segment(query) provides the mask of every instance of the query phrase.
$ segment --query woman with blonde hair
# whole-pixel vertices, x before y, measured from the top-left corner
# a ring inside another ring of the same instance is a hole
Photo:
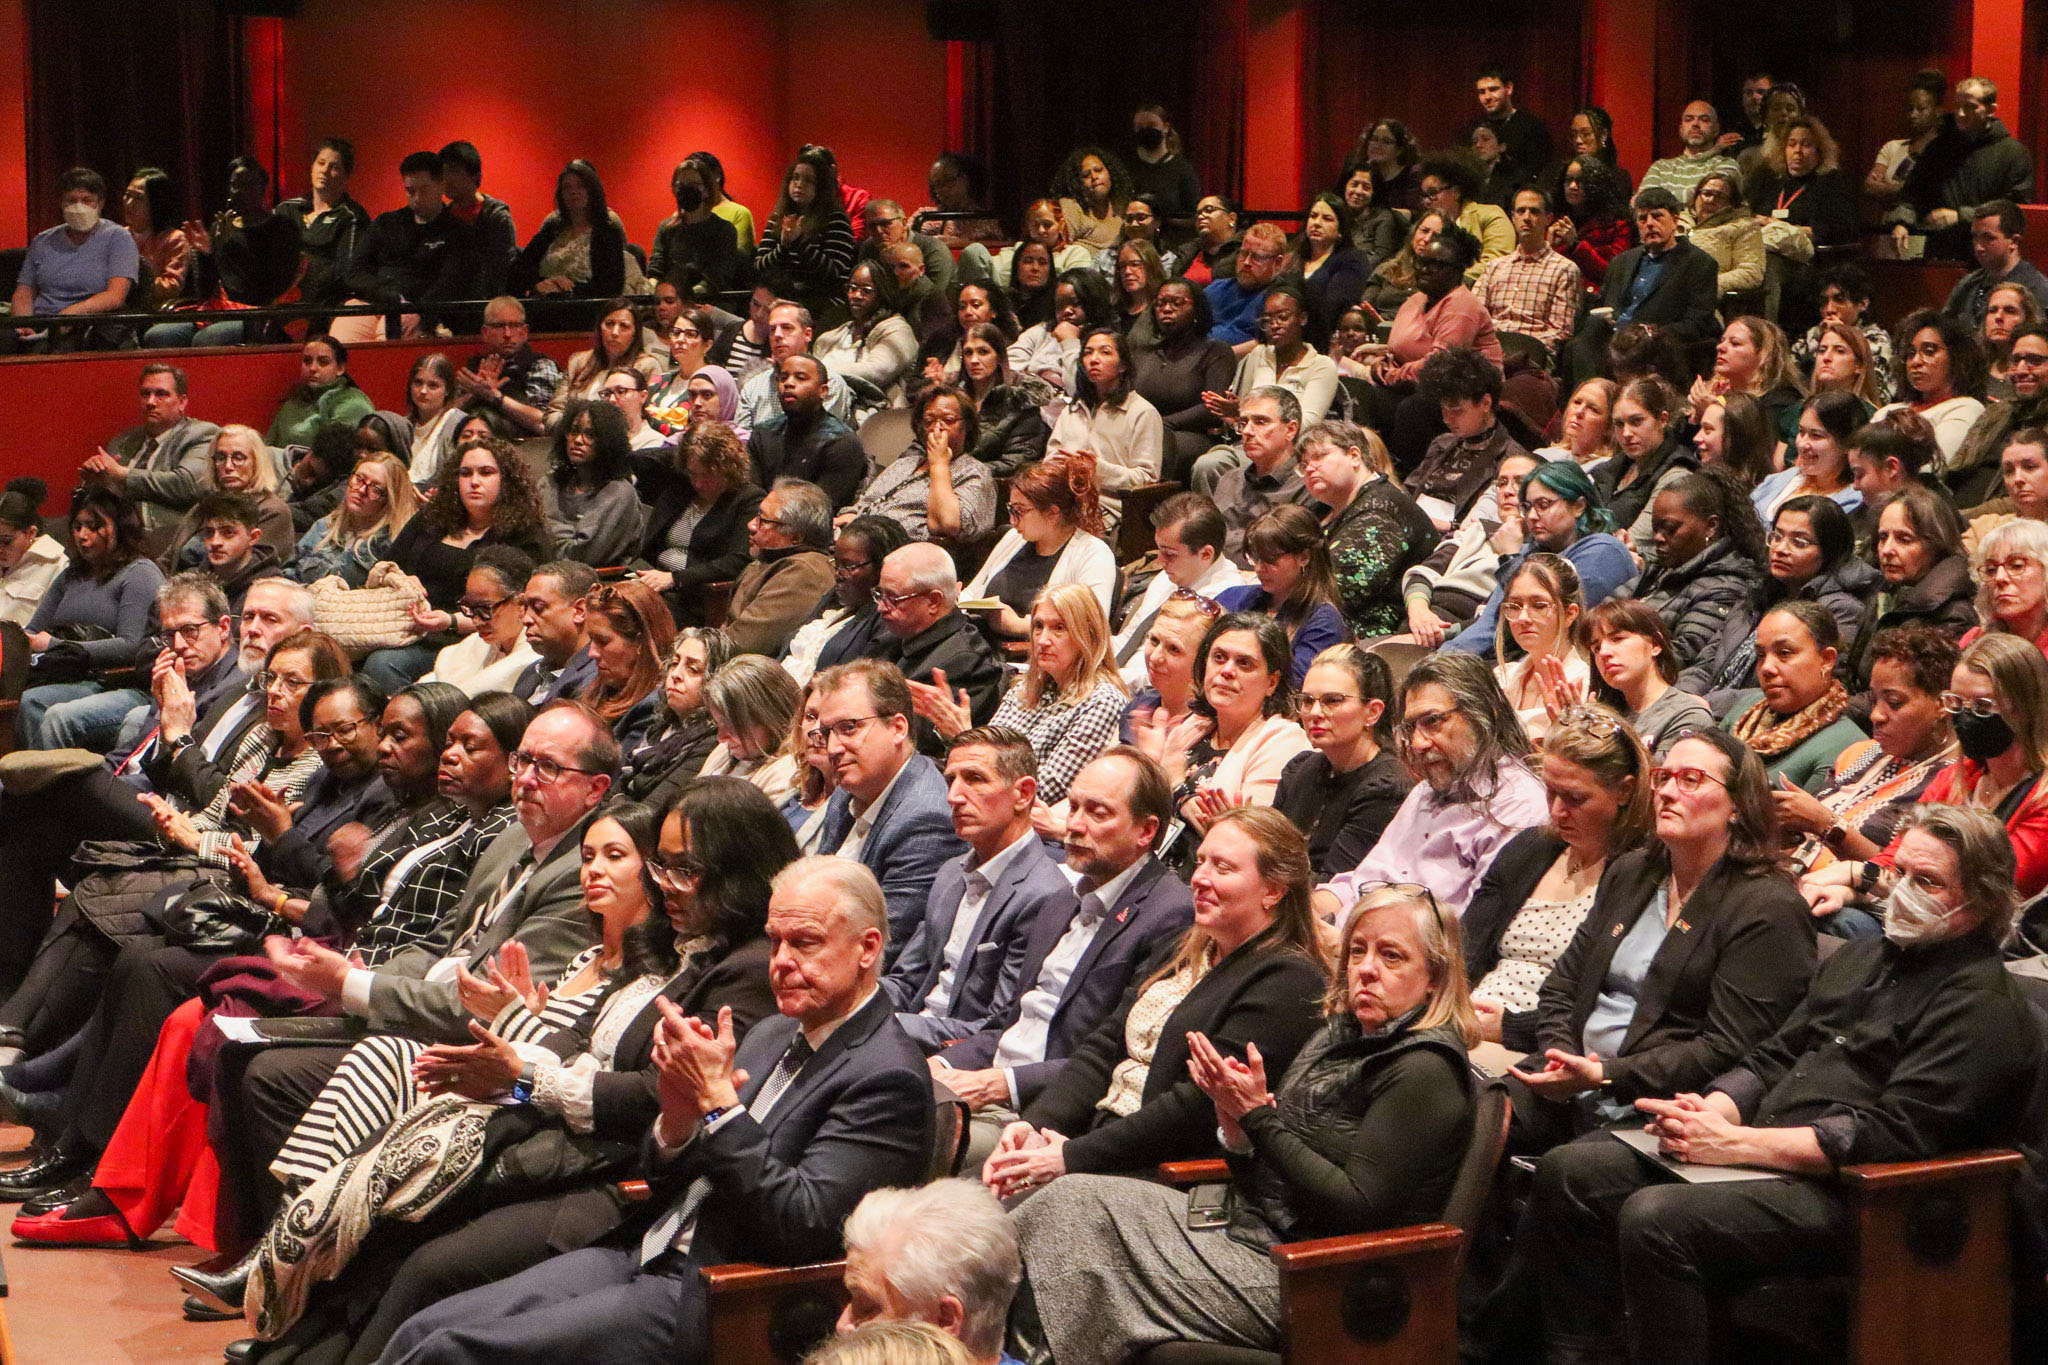
[[[1290,1061],[1283,1062],[1260,1040],[1245,1043],[1195,1027],[1187,1036],[1189,1122],[1210,1125],[1231,1153],[1232,1178],[1220,1226],[1190,1219],[1190,1194],[1150,1180],[1112,1175],[1064,1177],[1024,1201],[1014,1212],[1025,1269],[1048,1344],[1062,1365],[1109,1365],[1162,1342],[1207,1339],[1238,1347],[1274,1350],[1282,1332],[1280,1284],[1269,1250],[1276,1244],[1395,1227],[1442,1216],[1473,1126],[1467,1048],[1478,1039],[1456,916],[1420,886],[1390,885],[1368,892],[1343,928],[1334,977],[1323,993],[1322,1017]],[[1274,811],[1244,811],[1212,829],[1204,854],[1239,851],[1225,840],[1263,841],[1269,824],[1301,839]],[[1170,1295],[1150,1291],[1159,1282],[1177,1287]],[[1198,924],[1205,894],[1197,890]]]
[[[1787,409],[1796,409],[1804,391],[1786,334],[1774,323],[1750,314],[1730,320],[1716,345],[1713,371],[1696,379],[1689,390],[1687,406],[1696,417],[1711,399],[1733,393],[1746,393],[1758,400],[1773,431],[1780,427]]]
[[[1494,675],[1533,745],[1541,750],[1550,722],[1550,708],[1567,689],[1580,690],[1591,683],[1591,666],[1586,652],[1583,619],[1586,604],[1577,570],[1562,556],[1537,551],[1520,561],[1508,579],[1494,634]],[[1510,636],[1523,657],[1510,663],[1506,646]]]
[[[803,1365],[975,1365],[974,1359],[958,1339],[932,1324],[919,1320],[876,1320],[827,1339],[804,1357]]]
[[[380,452],[362,458],[347,481],[341,505],[309,527],[282,573],[305,584],[330,576],[339,576],[352,588],[363,587],[370,569],[381,559],[389,559],[393,542],[418,510],[419,502],[405,464],[394,454]]]
[[[1027,736],[1038,760],[1038,801],[1057,816],[1074,775],[1116,741],[1129,692],[1111,655],[1109,626],[1091,587],[1071,583],[1049,586],[1040,592],[1030,612],[1030,652],[1026,672],[1007,692],[989,723]],[[927,719],[942,738],[949,739],[974,726],[965,688],[949,697],[945,688],[912,680],[910,685],[917,714]]]
[[[242,493],[257,504],[259,543],[270,545],[283,558],[293,553],[296,534],[289,506],[282,495],[280,470],[261,434],[244,424],[224,424],[214,441],[206,471],[200,481],[200,499],[217,492]],[[181,520],[166,543],[171,547],[163,557],[168,571],[202,567],[206,559],[195,505]]]
[[[1612,409],[1621,388],[1614,379],[1596,377],[1581,382],[1570,396],[1564,411],[1558,444],[1541,448],[1533,453],[1541,460],[1571,460],[1589,472],[1613,454]]]

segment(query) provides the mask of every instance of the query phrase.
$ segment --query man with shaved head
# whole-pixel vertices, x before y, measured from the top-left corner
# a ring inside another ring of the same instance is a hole
[[[951,555],[938,545],[918,541],[895,550],[884,559],[876,599],[883,630],[875,656],[896,663],[908,680],[945,687],[950,697],[966,690],[975,726],[988,724],[999,704],[1005,680],[1003,664],[977,625],[958,609],[959,581]],[[936,756],[944,752],[927,725],[917,726],[921,749]]]
[[[1719,146],[1720,120],[1714,105],[1704,100],[1694,100],[1682,110],[1679,130],[1680,154],[1655,161],[1645,172],[1640,188],[1665,188],[1683,204],[1689,203],[1694,189],[1707,175],[1717,173],[1739,178],[1736,159]]]

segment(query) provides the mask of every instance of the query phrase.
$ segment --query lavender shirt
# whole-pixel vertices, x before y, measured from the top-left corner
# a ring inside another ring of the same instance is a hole
[[[1547,796],[1541,781],[1522,763],[1510,760],[1500,768],[1490,798],[1482,803],[1445,802],[1426,781],[1412,789],[1377,843],[1357,868],[1319,887],[1335,895],[1347,910],[1359,896],[1358,888],[1378,882],[1420,883],[1460,917],[1500,847],[1520,831],[1543,824],[1547,817]]]

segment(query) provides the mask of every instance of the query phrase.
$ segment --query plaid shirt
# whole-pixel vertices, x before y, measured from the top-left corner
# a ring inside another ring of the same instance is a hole
[[[1489,265],[1474,288],[1475,295],[1493,319],[1498,330],[1532,336],[1553,352],[1572,333],[1581,283],[1580,272],[1569,259],[1545,245],[1536,256],[1527,255],[1519,248]]]
[[[1029,738],[1038,760],[1038,797],[1050,806],[1064,799],[1073,777],[1107,747],[1118,742],[1123,711],[1129,698],[1113,673],[1105,673],[1088,696],[1077,702],[1060,700],[1049,681],[1038,707],[1028,706],[1023,679],[1009,688],[990,724],[1012,728]]]

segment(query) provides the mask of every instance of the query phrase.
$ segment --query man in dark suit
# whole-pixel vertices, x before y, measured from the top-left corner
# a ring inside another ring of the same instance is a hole
[[[941,865],[967,848],[954,831],[943,775],[931,760],[915,751],[911,730],[912,696],[902,673],[891,663],[866,658],[826,671],[814,680],[813,698],[837,789],[827,804],[818,850],[858,860],[876,875],[888,904],[889,928],[887,967],[916,933]]]
[[[1607,372],[1606,347],[1616,329],[1632,323],[1651,325],[1669,334],[1680,349],[1710,339],[1717,330],[1718,268],[1712,256],[1680,236],[1678,200],[1669,190],[1652,187],[1635,195],[1633,210],[1641,244],[1615,257],[1604,275],[1598,304],[1588,313],[1571,342],[1572,375],[1581,380]]]
[[[612,783],[619,760],[617,745],[604,721],[579,703],[559,702],[542,712],[528,727],[512,760],[514,801],[518,822],[486,847],[463,895],[427,942],[403,950],[372,972],[313,940],[271,937],[265,950],[280,976],[301,990],[333,1002],[343,1014],[362,1019],[371,1033],[392,1033],[432,1042],[469,1043],[469,1011],[460,999],[457,966],[478,972],[505,942],[516,939],[526,948],[534,981],[553,983],[575,955],[594,941],[595,923],[581,897],[581,834]],[[247,1058],[237,1078],[226,1058],[216,1084],[217,1132],[230,1139],[222,1163],[239,1218],[260,1230],[277,1189],[267,1168],[347,1053],[346,1045],[267,1048]]]
[[[574,699],[595,675],[596,662],[586,649],[584,598],[598,581],[592,567],[571,561],[554,561],[541,565],[528,579],[521,608],[526,641],[540,657],[523,671],[512,689],[515,695],[537,707],[559,699]]]
[[[1070,899],[1068,883],[1033,828],[1031,816],[1037,790],[1035,754],[1027,737],[1006,727],[969,728],[954,739],[945,767],[953,826],[970,850],[942,867],[932,888],[926,915],[885,980],[907,1032],[929,1051],[976,1032],[1014,1000],[1033,927],[1044,905]]]
[[[1119,746],[1108,750],[1078,773],[1069,789],[1070,816],[1065,839],[1068,873],[1080,876],[1074,894],[1043,909],[1033,926],[1019,974],[1019,988],[981,1030],[947,1048],[932,1060],[933,1074],[975,1110],[966,1170],[977,1170],[1003,1131],[1037,1095],[1075,1046],[1114,1009],[1126,990],[1193,922],[1190,889],[1151,853],[1171,817],[1171,785],[1157,763],[1133,747]]]
[[[874,656],[895,663],[908,680],[943,687],[949,699],[965,690],[974,724],[986,725],[999,704],[1006,679],[1003,664],[978,626],[957,608],[960,582],[951,554],[938,546],[920,541],[892,551],[882,563],[876,598],[882,631]],[[937,756],[944,748],[925,724],[918,724],[920,748]]]
[[[928,1169],[933,1095],[918,1049],[897,1025],[878,980],[886,937],[886,907],[872,874],[841,859],[808,857],[778,876],[768,915],[772,983],[781,1017],[757,1025],[737,1047],[724,1011],[715,1028],[664,1003],[655,1050],[662,1107],[646,1145],[655,1193],[642,1216],[605,1243],[561,1256],[505,1281],[455,1296],[413,1317],[394,1337],[382,1358],[410,1365],[474,1360],[525,1361],[573,1359],[602,1345],[603,1359],[705,1360],[706,1312],[699,1267],[745,1260],[787,1265],[833,1259],[843,1252],[843,1225],[862,1195],[871,1189],[915,1184]]]

